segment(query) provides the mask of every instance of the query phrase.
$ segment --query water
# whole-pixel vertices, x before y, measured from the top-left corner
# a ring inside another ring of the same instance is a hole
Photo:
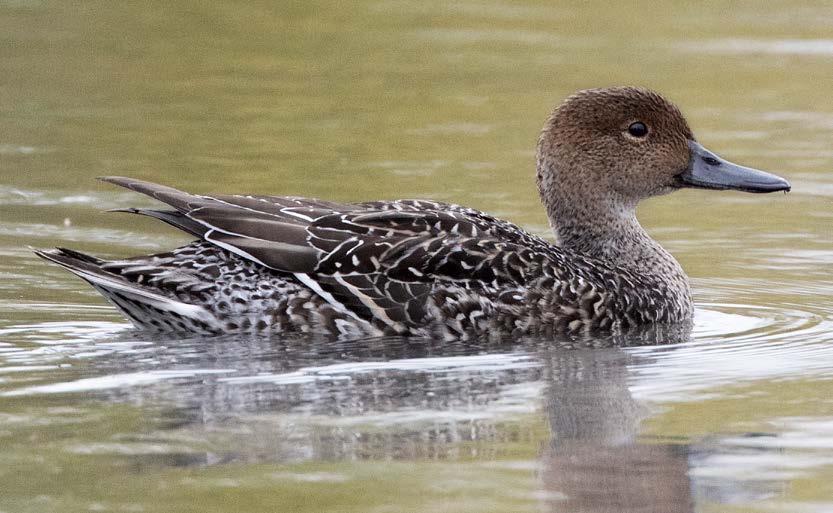
[[[825,512],[833,510],[833,302],[831,208],[833,200],[833,130],[831,5],[821,2],[663,4],[580,2],[331,2],[71,3],[46,0],[0,0],[0,512],[86,511],[589,512]],[[227,191],[307,195],[343,200],[425,196],[475,206],[547,234],[533,184],[534,142],[550,107],[575,89],[613,84],[649,85],[679,102],[702,143],[732,160],[785,175],[795,187],[788,196],[686,191],[643,204],[639,218],[691,274],[698,311],[693,334],[677,344],[602,347],[559,340],[473,345],[394,339],[329,343],[297,339],[162,339],[136,333],[84,283],[39,261],[26,248],[62,245],[112,257],[162,250],[188,240],[161,225],[100,210],[152,201],[93,181],[97,175],[121,174],[168,183],[196,192]]]

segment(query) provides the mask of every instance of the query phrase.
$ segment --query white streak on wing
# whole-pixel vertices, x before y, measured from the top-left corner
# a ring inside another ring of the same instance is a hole
[[[274,213],[256,209],[240,205],[209,196],[200,196],[203,198],[215,201],[222,204],[238,209],[257,213],[274,217],[280,219],[279,215]],[[290,211],[289,209],[296,208],[304,208],[303,205],[296,207],[286,207],[279,209],[281,213],[293,216],[312,223],[317,219],[299,213]],[[214,227],[195,219],[191,218],[190,214],[201,209],[201,207],[184,214],[189,218],[213,229]],[[278,204],[261,199],[257,200],[272,205],[278,205]],[[291,200],[298,202],[302,198],[296,199],[290,197]],[[235,232],[230,234],[238,235]],[[337,213],[334,209],[332,213]]]
[[[121,271],[123,275],[125,271],[126,272],[131,273],[153,273],[155,274],[164,272],[164,270],[159,268],[159,266],[150,264],[152,265],[138,265],[132,266],[126,265]]]
[[[186,213],[185,212],[185,217],[195,222],[208,228],[210,230],[202,237],[209,241],[208,236],[211,232],[218,232],[253,240],[262,240],[236,232],[233,232],[216,227],[205,220],[196,219],[191,215],[201,211],[205,207],[199,207]],[[242,207],[238,207],[244,210],[259,212],[252,209]],[[206,197],[224,204],[228,204],[227,202],[223,202],[214,198],[210,198]],[[211,240],[214,243],[223,247],[222,243]],[[264,213],[270,215],[272,214]]]
[[[255,257],[243,250],[235,246],[226,243],[211,239],[210,237],[212,233],[219,230],[212,228],[203,236],[205,240],[235,254],[264,266],[264,267],[271,268]]]
[[[348,255],[352,254],[355,251],[363,245],[364,245],[365,241],[356,237],[352,237],[345,242],[349,242],[351,241],[355,242],[359,242],[356,245],[351,248],[347,250],[345,254]],[[359,265],[355,263],[354,263],[354,265]],[[356,259],[355,255],[353,258]]]
[[[286,243],[248,236],[214,227],[205,223],[201,223],[211,229],[202,237],[207,241],[234,252],[241,256],[248,255],[246,257],[268,268],[282,270],[266,264],[258,260],[241,249],[235,246],[212,239],[208,238],[209,233],[216,232],[226,234],[243,239],[247,239],[253,241],[260,241],[266,243],[269,250],[277,252],[280,251],[292,251],[302,246],[296,244]],[[228,249],[233,246],[236,250]],[[311,250],[315,248],[308,246]]]
[[[348,283],[340,276],[336,275],[334,277],[339,283],[345,287],[365,305],[369,308],[375,317],[381,320],[386,324],[400,331],[404,328],[401,324],[391,319],[387,314],[384,309],[379,306],[373,299],[362,292],[356,287]]]
[[[233,203],[213,197],[209,196],[203,196],[203,198],[209,199],[228,206],[238,209],[257,213],[271,216],[277,218],[281,217],[273,213],[255,209],[250,207],[247,207]],[[199,208],[192,211],[185,215],[190,218],[189,213],[199,210]]]
[[[281,245],[287,248],[293,247],[295,245],[282,243],[250,236],[242,233],[223,229],[217,227],[204,220],[196,219],[190,216],[195,212],[199,212],[203,207],[195,209],[186,214],[186,217],[210,229],[209,232],[217,232],[226,234],[246,239],[260,241],[264,241],[274,245],[277,249]],[[221,244],[211,239],[210,241],[219,245]],[[207,240],[208,233],[202,237]],[[265,213],[265,214],[272,215],[272,214]]]
[[[301,219],[307,221],[311,223],[315,221],[312,217],[299,213],[291,211],[290,208],[298,208],[296,207],[288,207],[280,210],[281,212]]]
[[[302,283],[308,287],[339,312],[348,315],[367,327],[368,331],[374,335],[383,335],[382,331],[372,326],[371,324],[357,316],[354,312],[350,310],[343,304],[334,298],[331,293],[324,291],[318,283],[304,273],[297,273],[293,275]]]

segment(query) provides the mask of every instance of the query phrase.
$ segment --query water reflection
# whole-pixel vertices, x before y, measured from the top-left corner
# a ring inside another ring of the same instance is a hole
[[[636,402],[629,391],[629,366],[636,360],[643,359],[618,350],[609,350],[602,353],[582,351],[547,353],[547,369],[546,410],[552,434],[551,442],[541,455],[543,487],[549,492],[551,512],[595,513],[633,512],[648,513],[693,511],[686,444],[643,443],[637,440],[639,422],[647,413],[644,406]]]
[[[102,439],[81,439],[63,449],[76,456],[109,455],[129,459],[131,467],[149,470],[164,467],[327,461],[500,461],[507,445],[570,447],[596,452],[609,444],[630,443],[642,413],[627,391],[627,365],[635,360],[620,348],[572,350],[536,342],[483,348],[399,339],[370,340],[338,345],[310,345],[308,341],[273,341],[246,339],[159,341],[149,346],[135,346],[124,333],[123,340],[105,342],[112,350],[92,356],[98,376],[22,388],[32,400],[47,392],[62,393],[66,404],[75,396],[93,394],[106,403],[163,405],[160,424],[149,431],[121,433]],[[567,456],[544,450],[536,466],[546,476],[570,461]],[[577,500],[596,489],[589,481],[584,489],[560,485],[558,492]],[[606,467],[607,461],[588,461],[595,473]],[[554,442],[545,441],[552,432]]]
[[[555,511],[661,511],[643,508],[644,504],[664,505],[688,502],[685,452],[678,448],[637,443],[638,425],[647,412],[629,393],[629,367],[649,363],[653,357],[628,353],[619,346],[687,340],[689,327],[672,330],[650,330],[634,338],[572,339],[479,345],[393,338],[341,342],[228,337],[137,343],[128,330],[109,342],[96,344],[97,354],[81,351],[84,358],[95,358],[95,376],[6,389],[3,396],[92,393],[108,403],[162,404],[164,423],[151,433],[74,444],[66,450],[77,455],[120,454],[140,467],[365,460],[488,460],[500,457],[501,446],[544,443],[538,457],[544,502]],[[545,426],[527,419],[546,418]]]

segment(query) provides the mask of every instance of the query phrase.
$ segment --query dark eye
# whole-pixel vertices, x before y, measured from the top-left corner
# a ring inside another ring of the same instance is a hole
[[[635,122],[628,126],[628,132],[631,136],[639,138],[645,137],[648,132],[648,128],[644,123],[640,122]]]

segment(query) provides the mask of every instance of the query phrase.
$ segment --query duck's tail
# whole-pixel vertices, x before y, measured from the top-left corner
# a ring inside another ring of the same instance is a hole
[[[145,330],[171,332],[216,333],[218,329],[216,318],[202,306],[185,303],[174,297],[161,294],[157,291],[127,279],[123,276],[101,268],[108,262],[89,255],[65,248],[56,248],[52,250],[33,250],[37,256],[61,266],[89,283],[139,328]]]

